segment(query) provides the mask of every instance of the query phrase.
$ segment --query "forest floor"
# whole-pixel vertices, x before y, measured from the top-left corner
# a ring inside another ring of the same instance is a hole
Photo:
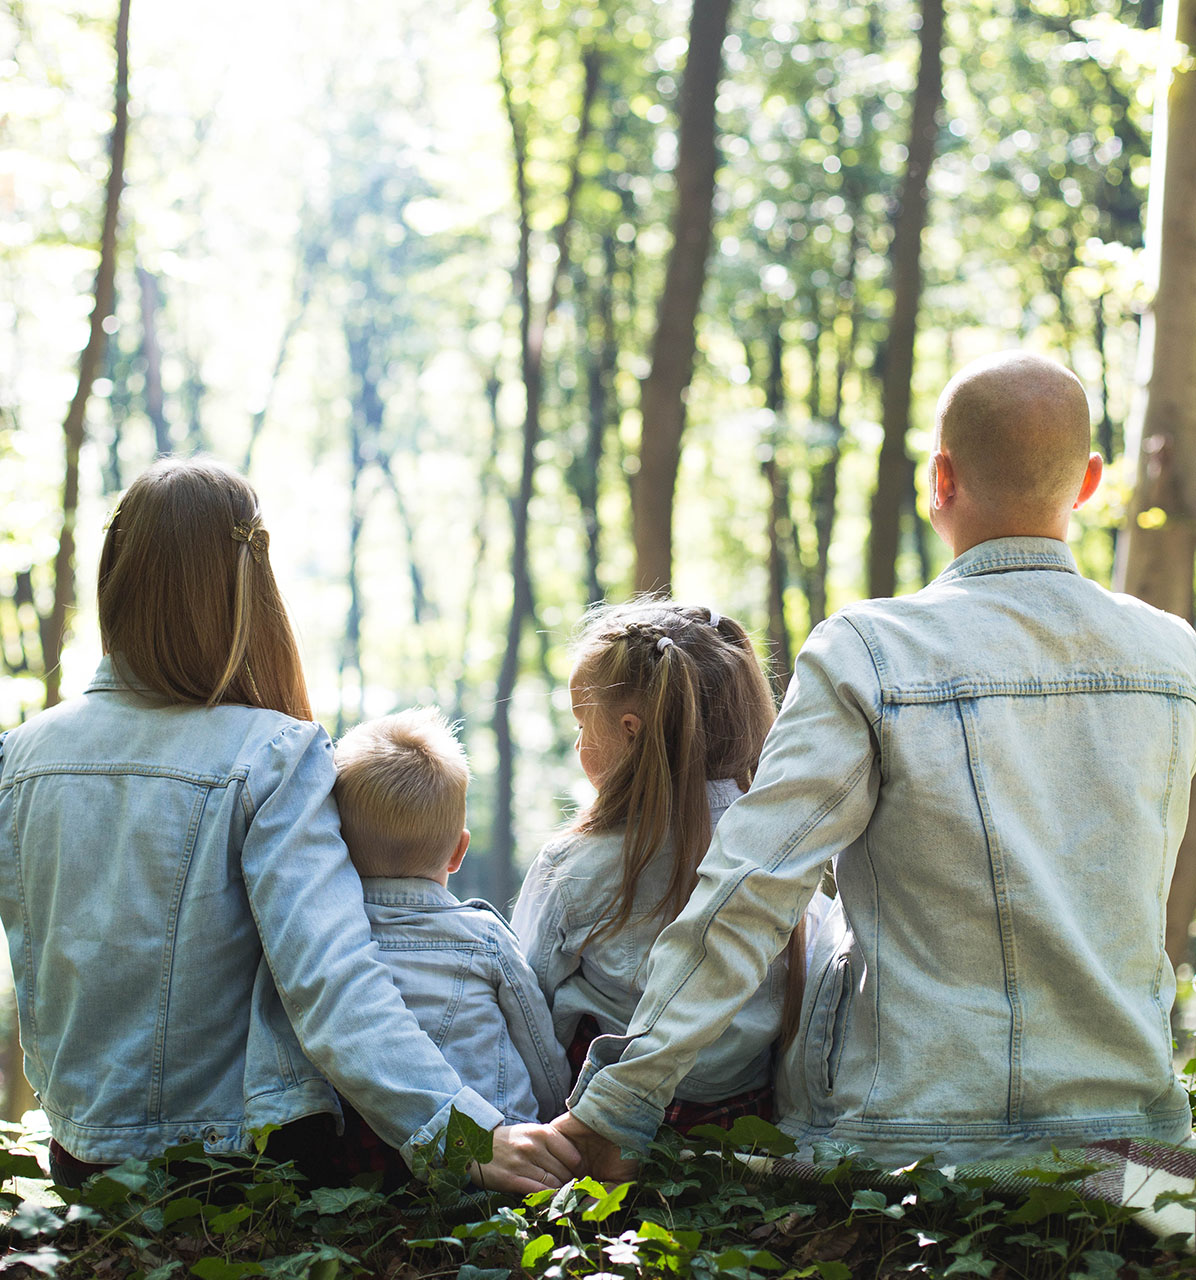
[[[429,1182],[386,1197],[367,1184],[333,1188],[310,1187],[290,1168],[262,1158],[236,1163],[184,1147],[153,1161],[130,1161],[62,1198],[47,1187],[27,1136],[14,1134],[0,1159],[8,1212],[0,1270],[15,1275],[134,1280],[234,1280],[257,1275],[289,1280],[331,1280],[359,1276],[390,1280],[627,1280],[641,1276],[685,1280],[777,1280],[978,1276],[986,1280],[1117,1280],[1196,1276],[1189,1238],[1162,1238],[1142,1225],[1130,1208],[1081,1196],[1082,1180],[1094,1167],[1039,1159],[1014,1191],[993,1180],[920,1165],[905,1171],[899,1186],[872,1162],[831,1150],[813,1170],[770,1157],[788,1141],[772,1127],[752,1119],[728,1134],[707,1130],[684,1140],[666,1130],[635,1183],[608,1188],[586,1179],[526,1199],[462,1192],[461,1162],[483,1154],[489,1135],[468,1132],[448,1167],[433,1167]],[[1158,1197],[1196,1223],[1196,1187]]]

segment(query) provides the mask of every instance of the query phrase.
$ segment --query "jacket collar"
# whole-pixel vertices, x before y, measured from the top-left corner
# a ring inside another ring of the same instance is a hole
[[[364,901],[385,906],[424,906],[451,907],[460,905],[460,900],[446,887],[435,881],[419,877],[362,877],[362,885]]]
[[[1074,557],[1065,542],[1054,539],[1038,537],[1009,537],[986,541],[971,548],[960,555],[937,577],[936,582],[946,582],[965,577],[1021,570],[1051,570],[1079,574]]]
[[[97,691],[131,691],[150,693],[150,689],[142,683],[123,665],[118,669],[114,663],[112,654],[104,654],[90,682],[84,692],[89,693]]]

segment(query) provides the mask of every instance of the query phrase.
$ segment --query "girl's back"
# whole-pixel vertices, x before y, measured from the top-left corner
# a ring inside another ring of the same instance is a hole
[[[652,858],[639,879],[628,918],[618,932],[592,936],[608,917],[622,880],[623,831],[598,834],[570,833],[546,845],[529,871],[511,920],[550,1005],[558,1039],[567,1046],[573,1043],[583,1018],[592,1017],[600,1034],[624,1034],[646,985],[649,952],[660,931],[661,919],[655,908],[667,891],[675,854],[671,836]],[[720,1038],[701,1054],[694,1069],[677,1087],[676,1096],[685,1101],[715,1102],[767,1084],[771,1067],[771,1046],[779,1032],[787,982],[787,964],[783,955],[772,965],[765,980]],[[732,779],[707,783],[712,828],[741,790]]]

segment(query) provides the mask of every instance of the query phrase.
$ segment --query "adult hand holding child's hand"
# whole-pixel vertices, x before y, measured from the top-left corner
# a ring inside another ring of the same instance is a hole
[[[573,1147],[579,1151],[587,1173],[604,1182],[626,1182],[634,1179],[638,1175],[639,1161],[625,1159],[617,1145],[599,1134],[567,1111],[552,1121],[551,1126],[568,1139]]]
[[[525,1123],[498,1127],[493,1132],[493,1152],[491,1160],[482,1165],[472,1165],[469,1171],[471,1179],[481,1188],[527,1194],[546,1189],[555,1189],[583,1172],[583,1157],[569,1138],[551,1125]]]

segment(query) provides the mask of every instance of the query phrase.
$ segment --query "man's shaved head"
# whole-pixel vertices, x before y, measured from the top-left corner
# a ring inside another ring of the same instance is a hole
[[[938,402],[935,446],[950,458],[960,483],[968,489],[974,501],[1019,520],[1071,506],[1083,481],[1089,457],[1090,437],[1089,407],[1079,378],[1054,361],[1024,352],[1006,352],[967,364],[948,384]]]

